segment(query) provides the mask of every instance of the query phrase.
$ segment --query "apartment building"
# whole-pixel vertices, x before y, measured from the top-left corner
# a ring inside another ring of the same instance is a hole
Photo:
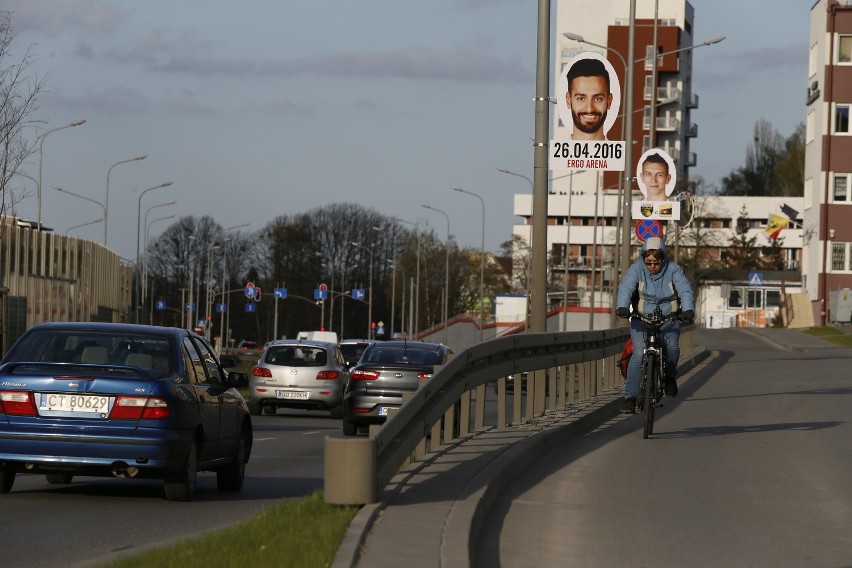
[[[847,295],[852,286],[852,124],[850,120],[852,105],[852,1],[818,0],[811,9],[808,78],[805,90],[806,122],[804,225],[807,232],[813,236],[806,241],[803,252],[803,267],[806,289],[813,303],[815,321],[823,325],[838,320],[838,315],[830,312],[837,294]]]

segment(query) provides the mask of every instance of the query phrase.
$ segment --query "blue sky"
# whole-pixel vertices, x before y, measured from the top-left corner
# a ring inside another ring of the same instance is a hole
[[[420,207],[424,203],[448,212],[451,232],[462,246],[479,247],[481,206],[476,198],[452,191],[454,185],[481,195],[486,205],[486,249],[494,251],[511,236],[513,194],[530,191],[526,180],[496,172],[498,166],[532,177],[537,9],[535,0],[376,0],[312,2],[285,0],[207,1],[6,0],[2,9],[13,11],[16,55],[31,46],[32,72],[48,80],[37,115],[51,129],[84,118],[85,125],[49,134],[44,143],[42,221],[59,232],[101,216],[97,205],[49,189],[53,184],[104,202],[107,172],[113,163],[147,153],[147,159],[114,167],[109,182],[109,245],[126,258],[135,258],[139,192],[171,180],[174,185],[145,194],[140,211],[175,199],[178,204],[150,209],[148,222],[169,215],[210,215],[225,227],[247,223],[256,231],[280,214],[300,213],[333,202],[359,203],[378,212],[428,224],[441,236],[447,229],[443,215]],[[699,158],[691,174],[715,182],[743,163],[755,121],[765,118],[785,137],[804,119],[810,0],[693,0],[697,40],[726,34],[724,43],[695,50],[693,90],[701,99],[692,119],[700,128],[692,148]],[[37,218],[35,191],[16,208],[20,217]],[[102,224],[75,229],[73,235],[102,241]],[[174,219],[151,223],[151,234],[158,234]],[[23,171],[37,178],[37,155]]]

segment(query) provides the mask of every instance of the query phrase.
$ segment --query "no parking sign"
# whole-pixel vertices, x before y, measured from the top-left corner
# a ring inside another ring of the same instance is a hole
[[[662,237],[662,226],[660,222],[656,220],[644,219],[637,222],[635,226],[635,234],[640,242],[644,242],[647,238],[658,237]]]

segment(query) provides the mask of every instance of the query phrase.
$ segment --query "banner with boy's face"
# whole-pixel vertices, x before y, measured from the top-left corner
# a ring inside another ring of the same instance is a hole
[[[676,164],[668,153],[658,148],[654,148],[645,152],[640,158],[637,165],[636,174],[637,182],[644,199],[633,201],[632,219],[637,220],[642,219],[679,220],[681,202],[675,199],[672,195],[677,182]]]

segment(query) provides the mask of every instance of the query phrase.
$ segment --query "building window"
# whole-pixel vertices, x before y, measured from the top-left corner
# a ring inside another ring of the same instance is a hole
[[[739,289],[731,289],[729,293],[728,300],[728,308],[742,308],[743,304],[742,291]]]
[[[780,307],[781,303],[781,295],[780,291],[776,290],[766,290],[766,294],[765,298],[766,308],[776,308]]]
[[[834,174],[833,197],[833,202],[851,202],[849,192],[849,182],[848,175],[838,174]]]
[[[838,41],[838,58],[837,63],[852,63],[852,36],[848,35],[840,35]]]
[[[846,104],[838,104],[835,106],[834,121],[834,133],[840,134],[849,133],[849,115],[850,105]]]
[[[840,271],[849,271],[847,249],[849,243],[831,243],[831,270],[835,272]]]

